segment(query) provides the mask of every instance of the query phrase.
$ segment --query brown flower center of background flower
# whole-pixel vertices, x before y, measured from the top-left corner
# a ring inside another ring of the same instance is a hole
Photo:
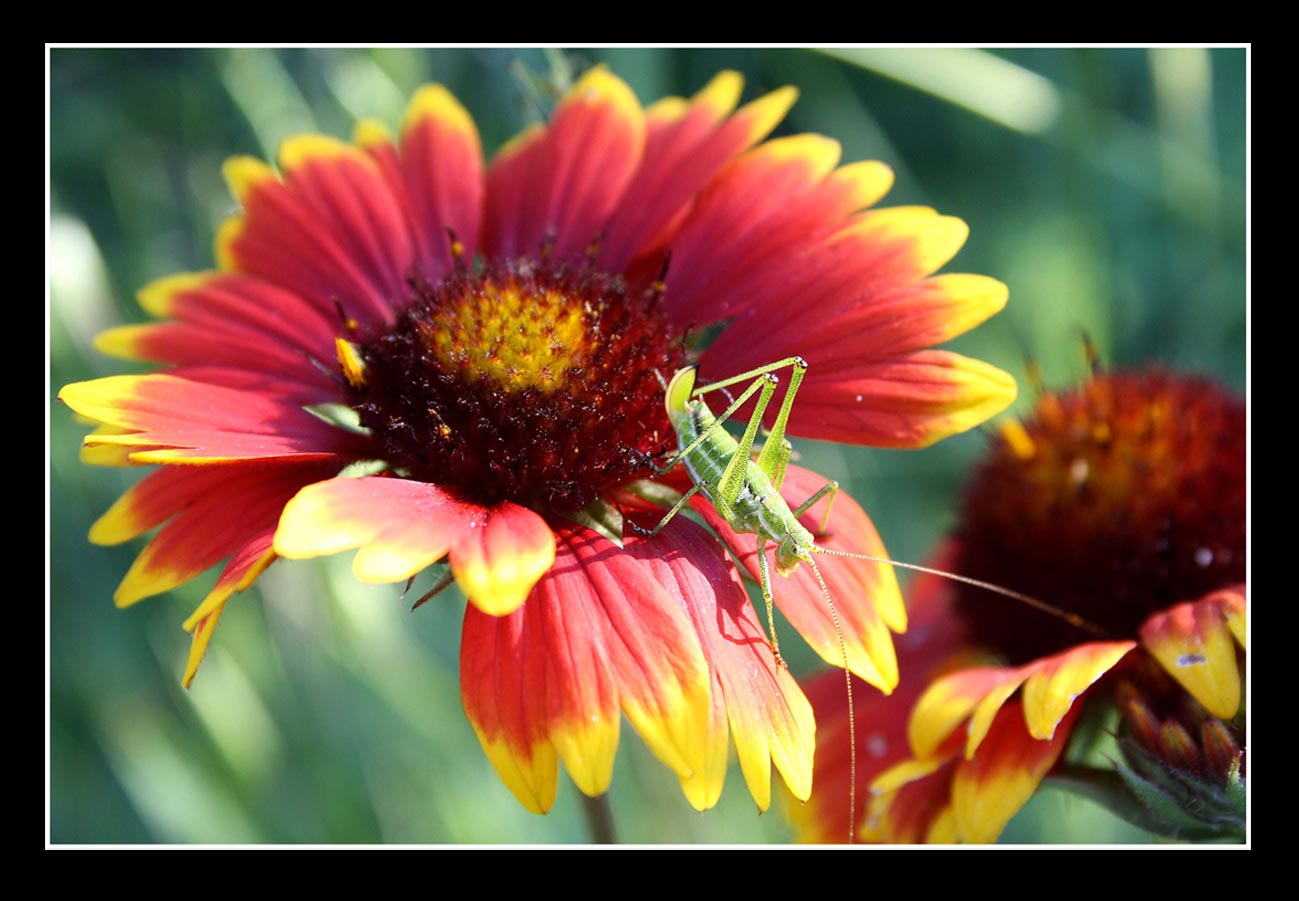
[[[1245,580],[1245,410],[1243,402],[1208,381],[1153,371],[1099,375],[1071,394],[1044,394],[1023,427],[1009,426],[967,489],[959,535],[958,572],[1013,588],[1078,614],[1118,638],[1132,638],[1150,613]],[[1018,663],[1077,644],[1090,637],[1066,624],[1025,609],[1009,610],[1004,599],[976,590],[960,590],[960,604],[976,638]]]
[[[681,364],[682,352],[656,311],[653,297],[631,297],[619,279],[594,269],[521,259],[488,265],[479,272],[463,270],[437,283],[414,280],[408,305],[388,332],[357,347],[364,368],[364,385],[352,388],[352,404],[373,434],[389,464],[412,477],[460,489],[468,497],[484,502],[506,500],[563,512],[581,508],[615,486],[648,473],[647,460],[671,437],[657,372],[667,377]]]

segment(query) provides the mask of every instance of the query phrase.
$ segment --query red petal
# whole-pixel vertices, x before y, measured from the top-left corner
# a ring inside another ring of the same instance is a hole
[[[415,255],[402,212],[374,162],[357,149],[327,138],[308,135],[287,140],[281,148],[281,162],[287,177],[283,183],[257,168],[262,164],[239,157],[226,163],[227,178],[245,210],[245,215],[219,233],[218,257],[244,271],[259,275],[322,306],[337,301],[347,315],[367,326],[385,324],[408,294],[402,277]]]
[[[956,837],[939,834],[952,817],[951,785],[958,766],[958,758],[953,757],[929,775],[912,781],[885,795],[871,799],[868,830],[865,834],[874,839],[889,843],[952,842]]]
[[[773,281],[788,289],[796,288],[790,277],[801,271],[797,260],[823,237],[841,228],[850,214],[875,201],[887,189],[892,177],[881,164],[860,164],[831,172],[839,157],[839,144],[821,136],[802,135],[767,142],[738,158],[703,192],[672,246],[672,258],[664,300],[669,314],[683,324],[704,324],[735,315],[747,306],[755,294],[773,287]],[[797,290],[786,290],[783,297],[798,300]]]
[[[608,234],[601,242],[600,265],[608,271],[622,271],[631,260],[663,246],[688,212],[690,201],[737,155],[759,141],[778,123],[797,94],[789,87],[760,98],[727,118],[737,100],[742,81],[736,73],[722,73],[692,100],[671,116],[655,114],[664,107],[658,104],[649,111],[649,125],[644,159],[612,218]]]
[[[539,616],[530,603],[509,615],[498,617],[483,613],[472,605],[467,606],[462,634],[460,662],[461,693],[466,713],[487,755],[503,781],[522,804],[535,813],[545,813],[553,803],[556,793],[557,755],[548,738],[546,663],[547,653]]]
[[[711,714],[708,669],[698,639],[686,615],[634,558],[594,533],[581,527],[559,529],[558,538],[562,554],[545,583],[554,588],[556,605],[548,612],[553,628],[549,633],[557,687],[579,693],[577,673],[588,667],[587,657],[603,658],[616,681],[623,711],[657,757],[681,776],[688,778],[707,767],[710,751],[707,725]],[[564,703],[569,715],[582,713]]]
[[[1024,713],[1017,701],[1011,701],[1000,711],[973,759],[959,763],[952,785],[952,796],[958,835],[963,842],[988,843],[995,841],[1011,818],[1029,799],[1063,752],[1079,710],[1076,706],[1064,719],[1052,740],[1040,741],[1031,737],[1024,727]]]
[[[119,434],[94,433],[86,438],[87,445],[104,444],[131,447],[134,462],[224,462],[255,459],[338,460],[363,454],[367,443],[363,438],[330,425],[304,410],[261,392],[236,390],[161,374],[137,376],[116,376],[64,386],[59,398],[79,413],[126,432]]]
[[[773,598],[800,633],[829,664],[843,665],[840,635],[845,643],[851,669],[865,680],[887,692],[896,685],[898,673],[889,629],[905,630],[905,612],[892,568],[880,563],[821,555],[816,558],[838,615],[838,626],[812,569],[804,564],[786,578],[775,575],[774,542],[769,553]],[[827,524],[825,547],[882,557],[887,555],[875,529],[859,506],[843,492],[839,492]],[[696,498],[695,507],[755,579],[761,578],[756,558],[760,537],[735,532],[706,499]],[[791,508],[806,500],[827,482],[824,478],[790,464],[781,493]],[[825,499],[799,518],[814,535],[820,532]]]
[[[458,536],[451,548],[450,563],[457,582],[473,604],[485,612],[495,615],[509,614],[523,602],[539,579],[549,570],[555,559],[555,537],[545,519],[530,510],[508,502],[490,508],[480,526],[475,526]]]
[[[1029,665],[1031,672],[1023,687],[1022,700],[1028,731],[1037,739],[1050,739],[1066,714],[1094,683],[1109,671],[1137,645],[1134,641],[1118,642],[1090,642]]]
[[[545,792],[538,789],[547,754],[558,753],[578,787],[591,796],[607,790],[617,746],[621,708],[653,751],[685,781],[711,766],[709,721],[712,716],[708,669],[686,616],[636,560],[593,532],[574,526],[559,529],[556,562],[520,608],[508,616],[489,618],[472,608],[467,616],[462,661],[462,689],[468,714],[503,780],[529,807],[544,806]]]
[[[554,237],[553,253],[561,257],[579,256],[599,236],[640,161],[644,148],[645,131],[644,114],[634,95],[626,85],[601,66],[588,71],[557,106],[551,125],[541,134],[534,133],[504,148],[488,169],[485,249],[492,256],[511,257],[536,254],[548,238]]]
[[[1003,283],[979,275],[947,274],[918,281],[898,281],[872,276],[872,256],[850,241],[834,240],[828,242],[833,252],[824,250],[804,271],[806,284],[791,294],[787,291],[755,302],[730,321],[701,363],[711,369],[722,363],[738,372],[794,354],[802,355],[810,364],[809,375],[817,376],[826,365],[870,361],[940,344],[975,327],[1004,307],[1008,291]]]
[[[185,688],[190,687],[204,656],[224,607],[232,594],[246,590],[275,559],[275,554],[271,549],[274,527],[273,523],[260,529],[241,547],[234,552],[218,579],[213,589],[185,623],[184,628],[192,633],[191,649],[182,681]]]
[[[733,731],[742,772],[759,809],[765,810],[770,801],[770,769],[773,761],[795,797],[806,798],[810,790],[815,726],[808,703],[786,670],[778,666],[736,571],[714,539],[694,523],[679,517],[654,539],[628,538],[627,548],[686,611],[700,639],[726,719],[714,724],[718,770],[709,777],[715,780],[713,800],[720,791],[725,768],[727,719]]]
[[[352,567],[358,578],[371,584],[404,581],[443,557],[468,531],[480,528],[489,514],[485,508],[464,500],[437,485],[398,478],[366,477],[353,479],[336,478],[306,487],[285,507],[275,539],[275,552],[289,559],[309,558],[359,548]]]
[[[305,485],[328,476],[333,467],[307,466],[251,467],[219,467],[219,478],[208,472],[185,467],[197,477],[195,486],[186,489],[178,485],[181,476],[152,480],[147,491],[128,493],[128,506],[137,506],[142,499],[146,504],[143,522],[149,522],[168,507],[182,504],[134,562],[114,596],[120,607],[178,586],[229,556],[245,548],[260,535],[273,529],[286,502]],[[112,510],[105,518],[117,516]]]
[[[195,380],[209,380],[230,387],[230,383],[251,373],[262,383],[271,382],[280,397],[303,406],[338,401],[338,384],[328,373],[310,363],[301,350],[281,343],[265,333],[240,328],[182,323],[159,323],[115,328],[96,337],[95,346],[103,353],[126,358],[181,365],[172,374]],[[230,369],[230,379],[221,379]]]
[[[199,272],[173,275],[154,281],[139,292],[138,298],[142,307],[155,316],[208,327],[232,327],[265,335],[285,346],[298,349],[304,354],[328,361],[333,359],[333,341],[341,325],[332,297],[315,301],[256,277],[231,273]]]
[[[908,728],[908,734],[914,756],[921,758],[933,757],[950,739],[958,735],[957,729],[968,720],[982,702],[995,692],[1006,691],[1007,695],[1021,684],[1026,675],[1017,667],[980,667],[956,671],[936,680],[927,687],[912,710]],[[1007,683],[1013,684],[1006,690]]]
[[[451,230],[464,246],[466,259],[472,259],[477,248],[484,193],[483,159],[478,133],[470,116],[448,91],[440,85],[426,85],[416,92],[409,105],[402,131],[400,161],[401,173],[422,269],[427,278],[436,279],[449,272],[453,264],[447,230]]]
[[[882,447],[913,448],[923,447],[984,422],[1014,401],[1017,389],[1012,376],[983,362],[943,351],[929,350],[887,358],[833,363],[812,370],[799,393],[789,424],[790,433],[817,439]]]
[[[1199,601],[1180,604],[1151,617],[1140,629],[1141,642],[1169,673],[1193,696],[1218,718],[1229,719],[1236,715],[1242,700],[1241,672],[1237,659],[1235,643],[1243,645],[1246,602],[1244,586],[1212,593]]]
[[[817,722],[816,787],[807,805],[789,811],[801,842],[842,843],[849,821],[849,800],[855,793],[856,807],[853,816],[858,840],[892,842],[921,841],[938,813],[949,805],[946,788],[952,772],[949,766],[945,781],[931,775],[875,797],[868,788],[885,771],[912,756],[906,728],[912,707],[930,680],[970,654],[962,619],[953,614],[951,583],[936,576],[922,575],[913,581],[909,595],[909,630],[896,639],[901,679],[897,688],[890,696],[882,696],[857,680],[853,686],[855,728],[850,729],[846,691],[841,671],[825,671],[805,684]],[[856,792],[852,791],[852,761],[849,738],[852,731],[856,738]],[[932,565],[944,566],[943,554]]]

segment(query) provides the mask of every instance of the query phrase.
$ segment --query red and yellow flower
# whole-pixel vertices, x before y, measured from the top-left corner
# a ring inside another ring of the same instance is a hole
[[[853,815],[865,837],[888,842],[992,842],[1062,760],[1075,725],[1088,709],[1118,711],[1123,762],[1115,766],[1121,782],[1148,810],[1150,828],[1170,835],[1237,835],[1243,823],[1244,721],[1243,653],[1246,645],[1244,405],[1210,382],[1153,371],[1097,376],[1076,392],[1043,395],[1031,419],[1006,425],[970,486],[954,548],[942,561],[951,570],[1021,591],[1059,607],[1072,621],[1007,608],[1008,599],[969,586],[929,582],[921,605],[913,607],[912,629],[899,648],[904,677],[898,691],[859,716],[859,779],[871,789]],[[826,673],[809,690],[823,735],[817,751],[818,788],[808,806],[793,813],[803,838],[814,841],[837,841],[848,816],[843,778],[849,745],[825,736],[846,718],[841,679]],[[1104,635],[1091,641],[1081,627]]]
[[[672,446],[659,378],[689,360],[714,379],[797,353],[811,365],[789,427],[795,435],[892,447],[918,447],[978,424],[1008,405],[1016,388],[1005,372],[931,346],[971,328],[1003,307],[1005,286],[979,275],[932,275],[963,245],[965,223],[923,207],[872,209],[892,183],[890,169],[875,161],[840,166],[837,142],[808,134],[763,141],[796,98],[788,87],[738,107],[741,78],[724,72],[691,99],[668,98],[643,109],[628,86],[600,66],[586,73],[558,104],[550,124],[527,129],[485,162],[473,119],[442,86],[419,89],[396,137],[378,122],[360,122],[352,143],[306,134],[281,145],[277,168],[247,156],[229,159],[223,172],[242,209],[218,230],[215,271],[171,275],[140,291],[141,306],[161,321],[112,329],[97,342],[110,355],[167,364],[160,372],[66,385],[59,399],[100,425],[85,441],[84,460],[103,465],[159,464],[92,526],[93,542],[122,543],[158,528],[115,593],[119,606],[167,591],[225,560],[213,590],[185,624],[194,637],[185,683],[192,679],[226,603],[279,557],[306,558],[356,549],[353,571],[366,583],[402,583],[441,560],[469,599],[461,640],[463,705],[499,775],[527,808],[543,812],[553,803],[559,761],[587,795],[607,789],[623,713],[701,810],[719,797],[732,733],[745,779],[760,808],[767,806],[772,763],[798,797],[810,792],[813,718],[803,693],[774,659],[727,547],[752,564],[754,537],[710,532],[680,516],[654,539],[621,533],[622,517],[662,515],[642,498],[681,484],[654,471]],[[838,597],[852,669],[886,691],[898,678],[889,635],[906,623],[891,571],[852,560],[823,563]],[[816,582],[797,574],[777,592],[783,610],[829,661],[841,658]],[[841,498],[830,519],[840,547],[879,554],[883,547],[860,508]],[[824,480],[791,467],[785,490],[800,501]],[[688,348],[689,336],[718,332],[707,348]]]

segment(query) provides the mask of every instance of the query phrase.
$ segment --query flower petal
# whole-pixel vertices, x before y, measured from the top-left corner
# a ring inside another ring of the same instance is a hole
[[[980,275],[944,274],[917,281],[897,281],[877,272],[876,248],[864,244],[858,228],[848,228],[829,239],[808,258],[798,303],[788,303],[788,287],[783,285],[761,297],[730,321],[700,363],[711,370],[714,358],[739,372],[796,353],[809,361],[811,375],[819,375],[824,367],[887,357],[940,344],[975,327],[1004,307],[1009,292],[1003,283]]]
[[[463,245],[466,259],[472,259],[476,251],[485,189],[481,143],[473,120],[461,104],[440,84],[422,86],[412,97],[402,126],[400,165],[411,217],[411,229],[419,250],[419,260],[426,276],[434,280],[450,271],[454,263],[447,234],[449,228]]]
[[[749,151],[725,169],[701,195],[674,242],[664,301],[667,313],[682,324],[706,324],[740,313],[754,298],[778,284],[786,288],[784,298],[796,297],[803,278],[800,260],[806,250],[845,225],[848,216],[881,198],[893,181],[890,168],[875,162],[857,163],[834,170],[841,151],[838,142],[818,135],[800,135],[769,141]]]
[[[547,754],[557,753],[580,791],[596,796],[608,788],[617,747],[621,708],[655,755],[677,773],[693,802],[699,773],[715,772],[717,732],[709,728],[714,716],[707,665],[686,615],[636,559],[595,533],[578,526],[562,526],[557,532],[556,562],[520,608],[503,617],[489,617],[472,607],[467,614],[461,678],[466,710],[498,772],[519,798],[534,809],[546,801]]]
[[[1011,818],[1027,801],[1061,755],[1078,714],[1077,707],[1066,715],[1053,739],[1046,741],[1034,739],[1024,730],[1024,712],[1015,700],[1000,710],[974,757],[959,764],[951,788],[957,834],[962,842],[989,843],[995,841]]]
[[[546,650],[537,605],[527,604],[510,615],[497,617],[483,613],[472,605],[467,606],[462,633],[460,661],[461,694],[465,710],[486,754],[501,779],[523,806],[535,813],[546,813],[555,800],[558,771],[558,756],[548,737]]]
[[[242,374],[258,373],[257,389],[299,405],[329,402],[337,397],[337,386],[326,361],[332,360],[333,337],[339,326],[337,312],[332,306],[327,313],[297,295],[254,277],[223,273],[181,273],[154,282],[138,292],[141,306],[155,316],[177,320],[169,323],[123,326],[103,333],[96,337],[96,347],[105,353],[120,357],[178,364],[169,374],[236,387]]]
[[[988,696],[1010,682],[1011,690],[1001,695],[1003,700],[1022,682],[1024,675],[1017,668],[1001,667],[980,667],[957,671],[935,681],[926,689],[912,710],[908,728],[908,736],[914,755],[922,759],[934,756],[947,739],[968,719]]]
[[[406,580],[445,555],[468,530],[480,528],[488,515],[487,509],[463,500],[436,485],[397,478],[334,478],[305,487],[284,508],[273,546],[279,555],[291,559],[311,558],[360,547],[352,565],[357,578],[370,583],[388,583]]]
[[[204,656],[218,621],[231,595],[246,590],[277,557],[271,548],[274,525],[264,528],[234,553],[219,577],[215,586],[184,625],[185,630],[192,633],[191,647],[182,683],[187,690],[191,685]]]
[[[862,839],[893,843],[955,843],[957,836],[951,793],[952,779],[957,769],[959,757],[933,759],[923,765],[923,776],[918,770],[894,789],[873,794],[869,802],[867,822],[862,832]],[[899,775],[904,764],[895,769]]]
[[[471,602],[486,613],[500,616],[511,612],[524,602],[533,587],[555,561],[555,537],[546,521],[530,510],[508,502],[503,502],[489,509],[484,520],[456,538],[451,548],[450,565],[457,582]]]
[[[645,113],[629,87],[601,65],[585,73],[559,103],[548,128],[503,148],[488,168],[485,231],[485,248],[492,256],[511,257],[537,254],[547,241],[554,239],[553,253],[562,258],[580,255],[599,236],[640,162],[645,143]]]
[[[284,505],[302,486],[327,476],[331,468],[318,466],[247,467],[233,466],[168,474],[161,479],[158,472],[127,494],[92,528],[92,536],[104,543],[126,540],[140,526],[148,528],[165,518],[170,520],[137,557],[113,597],[118,606],[128,606],[144,598],[173,589],[233,554],[238,554],[261,534],[272,530]],[[179,484],[185,475],[197,476],[193,485],[184,486]]]
[[[87,445],[109,444],[126,447],[133,462],[159,462],[216,463],[255,459],[340,460],[359,454],[365,445],[356,436],[338,429],[297,407],[261,393],[232,389],[162,374],[134,376],[114,376],[65,386],[58,397],[77,412],[122,431],[114,433],[98,431],[84,439]]]
[[[272,337],[284,345],[297,348],[320,359],[330,360],[333,341],[339,327],[338,312],[332,301],[322,304],[255,277],[223,272],[191,272],[176,274],[155,280],[138,292],[137,299],[142,308],[157,318],[170,319],[211,327],[231,326]]]
[[[1244,587],[1215,592],[1197,601],[1180,604],[1149,618],[1140,630],[1141,643],[1182,686],[1214,715],[1224,720],[1236,716],[1241,702],[1241,682],[1233,636],[1244,646],[1242,639],[1246,604]]]
[[[192,371],[185,368],[186,364],[198,364],[205,375],[215,375],[218,380],[223,370],[232,370],[231,374],[256,373],[276,396],[300,405],[327,403],[337,399],[337,386],[330,375],[309,364],[299,350],[282,345],[262,333],[227,327],[214,328],[187,323],[156,323],[116,327],[95,336],[95,347],[102,353],[120,358],[179,364],[170,374],[193,379]]]
[[[601,242],[598,262],[608,271],[622,271],[631,260],[662,247],[688,211],[690,202],[728,162],[766,136],[785,115],[798,94],[793,88],[783,88],[762,97],[729,116],[739,97],[744,79],[736,72],[721,72],[690,101],[658,102],[647,111],[648,129],[644,158],[610,222],[609,232]]]
[[[150,473],[124,493],[90,528],[89,539],[93,544],[116,545],[136,537],[163,523],[176,513],[208,494],[218,492],[239,469],[223,466],[188,467],[163,466]]]
[[[552,661],[561,669],[547,685],[557,688],[551,699],[552,709],[565,698],[583,691],[573,675],[589,656],[603,660],[613,676],[622,710],[654,754],[685,780],[709,768],[715,745],[708,729],[712,714],[709,672],[699,642],[685,613],[635,559],[595,533],[579,526],[558,530],[559,554],[556,565],[542,584],[554,592],[555,603],[547,608]],[[572,729],[587,727],[571,718],[581,710],[570,710],[568,715],[552,721],[551,736],[576,781],[563,739]]]
[[[825,555],[816,560],[835,608],[834,614],[811,567],[804,565],[785,578],[773,577],[772,591],[775,602],[814,649],[830,664],[842,667],[845,648],[850,670],[887,693],[897,684],[898,671],[889,629],[905,630],[905,611],[892,569],[885,564]],[[832,506],[824,540],[825,547],[883,557],[888,556],[872,524],[858,505],[842,491]],[[708,499],[696,498],[694,506],[755,580],[760,579],[757,554],[761,538],[737,532],[719,515]],[[794,465],[788,465],[781,493],[791,508],[806,500],[827,482],[824,478]],[[826,502],[825,498],[799,519],[814,535],[820,532]],[[769,559],[770,571],[775,573],[774,557]]]
[[[620,692],[606,645],[613,633],[599,596],[576,559],[573,547],[562,539],[558,543],[557,564],[538,585],[523,609],[528,616],[528,628],[541,637],[545,672],[545,733],[558,754],[575,785],[588,796],[597,796],[609,789],[620,732]]]
[[[655,539],[628,537],[625,549],[645,567],[689,615],[714,678],[713,685],[721,721],[712,723],[710,766],[701,774],[708,780],[693,793],[693,785],[682,780],[688,799],[701,810],[716,802],[725,774],[727,721],[734,734],[738,759],[747,785],[760,810],[767,809],[771,797],[770,776],[773,762],[795,798],[806,799],[811,791],[815,725],[810,706],[786,669],[778,666],[737,573],[714,539],[696,524],[678,516]]]
[[[390,322],[395,307],[407,296],[403,275],[414,255],[403,213],[374,161],[363,152],[340,141],[317,135],[301,135],[284,141],[279,158],[287,179],[282,183],[265,163],[245,157],[232,158],[223,168],[229,185],[246,212],[227,221],[218,232],[217,258],[223,267],[258,275],[319,305],[338,303],[347,315],[369,326]]]
[[[944,351],[926,350],[880,359],[834,362],[821,367],[805,381],[790,419],[789,432],[822,440],[896,448],[921,448],[980,424],[1010,405],[1018,390],[1012,376],[983,362]]]
[[[1037,740],[1048,740],[1052,738],[1058,725],[1077,699],[1098,679],[1111,669],[1137,645],[1134,641],[1118,642],[1094,642],[1081,645],[1035,663],[1032,667],[1032,673],[1024,684],[1022,701],[1029,733]]]
[[[842,842],[851,815],[858,840],[889,842],[922,841],[933,820],[950,804],[946,790],[955,753],[922,761],[912,761],[906,723],[913,705],[930,680],[970,657],[965,623],[952,610],[952,583],[932,574],[914,578],[908,591],[910,627],[896,640],[901,680],[894,693],[885,697],[855,682],[853,692],[855,724],[850,723],[843,674],[838,671],[823,671],[805,684],[817,721],[816,788],[807,805],[787,805],[787,812],[800,842]],[[850,737],[856,733],[855,792],[852,785],[853,767]],[[947,766],[947,780],[931,779],[932,773]],[[940,554],[932,565],[942,568],[947,558]],[[856,810],[849,814],[849,799],[856,795]]]

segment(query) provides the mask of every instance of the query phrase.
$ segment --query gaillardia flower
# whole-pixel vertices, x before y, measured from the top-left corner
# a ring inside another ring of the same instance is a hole
[[[666,98],[644,110],[627,85],[600,66],[586,73],[557,105],[550,124],[526,129],[485,163],[473,119],[442,86],[419,89],[396,138],[377,122],[360,122],[352,144],[313,134],[284,141],[276,168],[248,156],[229,159],[223,172],[242,209],[218,230],[215,271],[172,275],[144,288],[139,301],[159,322],[112,329],[97,342],[106,353],[168,365],[154,374],[112,377],[65,386],[59,399],[101,425],[85,439],[85,461],[105,465],[160,464],[92,526],[93,542],[120,543],[159,527],[115,593],[119,606],[171,589],[225,560],[215,587],[186,623],[194,641],[184,681],[191,681],[226,603],[279,557],[308,558],[355,549],[354,574],[367,583],[403,583],[440,561],[468,597],[460,654],[463,706],[498,774],[528,809],[545,812],[554,800],[559,760],[587,795],[608,788],[623,713],[702,810],[720,794],[731,733],[747,784],[760,808],[768,805],[772,762],[796,796],[810,793],[814,721],[804,695],[773,655],[727,547],[752,566],[755,536],[712,533],[680,516],[653,539],[623,528],[624,516],[652,526],[682,480],[660,473],[676,444],[664,410],[663,380],[688,362],[713,381],[797,353],[811,365],[788,428],[794,435],[891,447],[919,447],[984,421],[1013,399],[1014,380],[990,366],[930,347],[977,325],[1004,305],[1005,286],[979,275],[933,275],[964,243],[966,225],[925,208],[868,209],[890,188],[891,170],[876,161],[839,166],[839,144],[814,134],[765,141],[796,95],[782,88],[737,109],[742,79],[724,72],[691,99]],[[889,569],[837,558],[822,564],[838,602],[850,668],[887,692],[898,679],[889,632],[905,628],[905,614]],[[840,646],[815,579],[797,572],[777,590],[782,610],[827,660],[841,663]],[[860,508],[841,497],[830,516],[831,546],[879,554],[883,547]],[[791,466],[784,490],[797,503],[825,481]]]
[[[1242,834],[1244,809],[1245,485],[1245,405],[1209,381],[1148,370],[1097,376],[1072,393],[1042,395],[1031,418],[1006,424],[969,486],[957,537],[938,565],[1043,599],[1073,620],[1055,619],[978,588],[927,578],[920,603],[913,602],[912,628],[899,649],[905,675],[897,692],[858,716],[859,779],[871,788],[853,815],[863,836],[886,842],[991,842],[1065,756],[1075,725],[1088,711],[1118,721],[1122,757],[1112,771],[1073,770],[1075,781],[1101,800],[1114,803],[1159,833],[1189,837],[1228,837]],[[802,837],[813,841],[836,840],[848,816],[845,778],[848,743],[825,737],[846,718],[841,680],[826,673],[808,690],[823,734],[817,750],[817,790],[807,807],[794,813]]]

